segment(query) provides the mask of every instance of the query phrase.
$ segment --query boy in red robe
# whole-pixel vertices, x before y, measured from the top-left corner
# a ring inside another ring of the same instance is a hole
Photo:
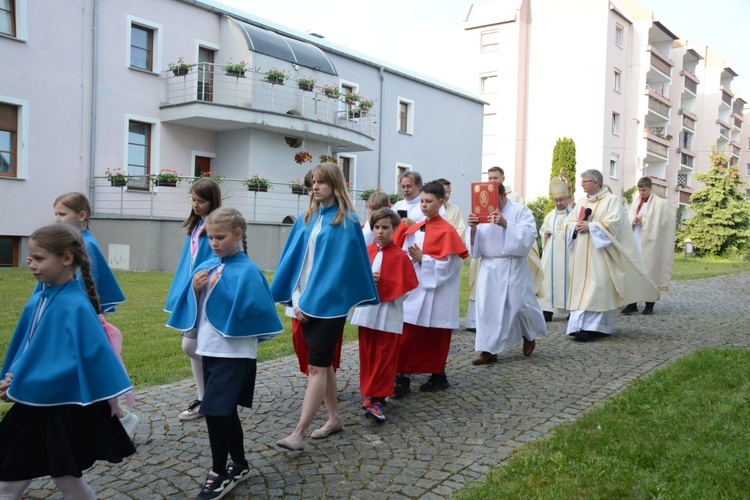
[[[393,241],[394,232],[400,221],[400,217],[388,208],[382,208],[372,213],[369,223],[376,240],[367,247],[380,301],[380,305],[357,307],[350,323],[359,326],[360,384],[361,395],[365,398],[363,407],[367,419],[379,424],[386,422],[383,410],[386,398],[393,394],[393,381],[397,372],[397,360],[399,339],[403,326],[403,303],[408,293],[418,286],[417,276],[410,259]]]
[[[419,280],[419,287],[410,293],[404,304],[404,329],[399,345],[398,372],[393,396],[400,397],[410,392],[410,379],[406,374],[431,373],[430,379],[419,387],[419,391],[434,392],[450,387],[445,371],[452,331],[459,327],[459,284],[463,261],[469,253],[454,227],[440,215],[440,208],[444,205],[445,191],[441,183],[432,181],[422,186],[420,196],[420,205],[426,220],[413,225],[406,231],[403,248],[411,258]]]

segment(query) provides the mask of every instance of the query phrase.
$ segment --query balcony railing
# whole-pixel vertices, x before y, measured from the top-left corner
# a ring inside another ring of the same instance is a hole
[[[346,103],[343,96],[328,98],[321,87],[315,86],[310,90],[303,90],[294,79],[288,78],[279,83],[271,83],[264,78],[265,74],[248,70],[241,75],[237,74],[230,75],[224,70],[224,66],[205,63],[198,64],[187,74],[178,76],[168,71],[163,73],[166,85],[163,107],[168,106],[196,103],[211,105],[228,106],[248,110],[296,116],[319,123],[323,123],[349,129],[372,138],[376,137],[375,112],[374,107],[363,111],[357,103],[350,104]],[[329,86],[337,87],[337,83],[330,81]]]
[[[649,109],[658,113],[665,117],[669,117],[670,110],[670,106],[653,97],[654,96],[649,96],[649,100],[648,105]]]
[[[731,108],[732,106],[732,97],[733,97],[731,93],[724,89],[722,89],[722,102]]]
[[[93,203],[95,214],[129,218],[184,219],[189,212],[188,191],[193,178],[184,178],[175,187],[155,186],[144,176],[136,177],[130,176],[127,186],[118,187],[112,186],[106,178],[95,178]],[[239,210],[248,222],[279,223],[293,221],[308,205],[308,194],[294,194],[288,184],[274,182],[271,189],[266,192],[249,191],[244,183],[244,179],[234,179],[224,178],[221,184],[222,197],[235,208]],[[360,199],[361,190],[350,190],[350,195],[355,204],[356,212],[362,221],[366,215],[365,202]]]
[[[694,168],[694,163],[695,159],[691,156],[684,153],[683,152],[680,156],[680,162],[682,166],[690,168]]]
[[[694,94],[697,94],[697,86],[698,84],[694,81],[686,76],[685,75],[684,82],[684,88]]]
[[[660,157],[667,158],[668,156],[668,152],[669,148],[662,144],[651,139],[647,139],[647,150],[648,152]]]
[[[672,66],[663,59],[664,56],[656,51],[652,50],[651,59],[651,66],[671,78],[671,72]]]
[[[695,125],[696,121],[690,117],[683,113],[682,118],[682,125],[687,128],[694,131],[695,129]]]

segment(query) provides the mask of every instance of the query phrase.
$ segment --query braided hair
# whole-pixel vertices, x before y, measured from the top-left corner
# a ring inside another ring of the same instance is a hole
[[[97,314],[101,314],[101,308],[96,288],[91,272],[91,265],[81,233],[76,227],[66,223],[47,225],[32,233],[29,240],[34,242],[37,246],[58,256],[63,256],[67,251],[72,254],[74,268],[80,268],[81,274],[88,298]]]
[[[208,215],[205,220],[205,224],[220,225],[233,230],[240,228],[242,231],[242,243],[243,251],[247,256],[247,224],[243,216],[237,209],[230,207],[222,207],[215,210]]]

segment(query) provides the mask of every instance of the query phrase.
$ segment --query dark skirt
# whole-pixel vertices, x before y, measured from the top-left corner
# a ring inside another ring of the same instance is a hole
[[[205,387],[205,393],[200,408],[200,413],[207,416],[230,416],[238,405],[248,408],[252,407],[257,367],[257,359],[245,358],[223,358],[202,356]]]
[[[308,365],[323,367],[327,367],[332,366],[335,358],[334,352],[337,344],[342,334],[346,319],[346,316],[334,318],[311,318],[306,322],[302,324],[302,330],[305,342],[308,349]]]
[[[0,480],[5,481],[27,480],[46,476],[57,477],[68,476],[81,477],[84,470],[90,468],[98,459],[117,464],[137,451],[117,417],[112,415],[111,408],[107,400],[87,406],[69,405],[38,407],[15,403],[0,423]]]

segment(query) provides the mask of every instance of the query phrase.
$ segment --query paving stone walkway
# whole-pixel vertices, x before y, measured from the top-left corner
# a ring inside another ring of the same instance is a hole
[[[664,294],[653,316],[619,316],[615,335],[598,341],[582,344],[565,337],[565,319],[557,316],[549,326],[548,336],[538,339],[535,354],[525,359],[520,346],[499,356],[497,364],[475,367],[469,362],[475,357],[472,334],[459,329],[454,334],[447,370],[452,387],[435,394],[414,394],[386,405],[387,423],[379,427],[365,420],[360,405],[356,343],[346,345],[338,377],[340,406],[346,430],[323,440],[309,440],[304,452],[288,452],[276,447],[274,442],[290,433],[297,422],[306,380],[297,370],[296,360],[289,357],[259,364],[255,408],[242,410],[246,446],[252,471],[250,478],[231,492],[228,498],[270,497],[349,498],[372,494],[380,498],[445,498],[483,475],[523,444],[550,435],[556,426],[575,420],[584,412],[655,369],[705,346],[750,347],[749,320],[750,272],[735,276],[672,283],[671,291]],[[84,474],[100,499],[183,499],[197,496],[211,460],[204,420],[181,423],[176,414],[194,397],[189,380],[138,391],[137,413],[141,418],[135,441],[138,452],[120,465],[98,464]],[[27,492],[29,498],[62,498],[49,480],[37,480]],[[325,421],[324,409],[311,428],[315,429]],[[418,386],[427,376],[415,377]]]

